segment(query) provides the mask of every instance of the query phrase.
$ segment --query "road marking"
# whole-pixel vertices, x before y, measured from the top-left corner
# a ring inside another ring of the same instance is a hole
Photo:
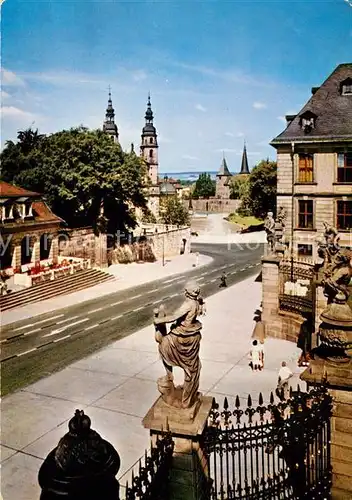
[[[111,306],[109,307],[114,306],[120,304],[124,301],[121,300],[119,301],[118,301],[109,305]]]
[[[39,324],[44,323],[51,320],[56,319],[60,317],[64,316],[64,314],[60,314],[49,318],[35,322],[36,323],[31,323],[21,327],[15,329],[12,331],[17,331],[25,329],[29,327],[38,325]]]
[[[170,279],[165,281],[164,283],[170,283],[174,281],[176,281],[180,278],[177,277],[177,278]]]
[[[210,280],[210,283],[214,283],[213,282],[217,281],[216,277],[215,279]]]
[[[72,326],[74,326],[83,322],[89,321],[88,317],[80,320],[55,330],[54,330],[51,332],[42,336],[42,338],[49,337],[58,333],[60,333],[68,328]]]
[[[154,293],[155,292],[154,288],[153,290],[151,290],[145,293],[147,294]]]
[[[60,338],[56,339],[53,341],[54,343],[59,342],[68,338],[71,337],[71,334],[69,334],[65,336]]]
[[[246,270],[245,266],[244,268],[241,268],[240,271],[241,272],[245,270]]]
[[[144,309],[144,306],[140,306],[142,307],[139,307],[133,310],[132,312],[136,312],[142,309]]]
[[[86,331],[90,330],[99,326],[99,324],[96,324],[92,325],[84,329],[84,331]]]
[[[95,309],[88,312],[87,314],[91,314],[102,310],[104,308],[102,307]]]
[[[36,332],[41,331],[41,328],[37,328],[37,329],[32,330],[28,332],[26,332],[22,335],[24,336],[22,337],[27,336],[31,334]]]
[[[114,317],[110,318],[111,321],[121,318],[123,315],[124,314],[119,314],[121,315],[118,315]]]
[[[161,299],[159,300],[154,302],[153,305],[157,304],[163,301],[164,300],[166,299]],[[169,296],[171,297],[174,295]]]
[[[34,351],[37,349],[35,348],[31,348],[33,349],[30,349],[21,353],[17,354],[17,357],[19,357]]]
[[[201,281],[205,279],[205,277],[200,277],[196,279],[199,281]]]
[[[79,316],[74,316],[69,318],[68,318],[64,320],[62,320],[56,323],[57,325],[60,324],[64,323],[68,321],[70,321],[74,319],[79,318]]]
[[[30,323],[30,324],[23,326],[13,330],[13,331],[17,331],[27,328],[31,326],[34,326],[34,323]]]
[[[175,293],[169,296],[169,298],[170,298],[180,295],[176,293]]]
[[[132,297],[130,297],[130,301],[131,300],[138,298],[142,296],[143,295],[139,294],[137,295],[136,295]]]

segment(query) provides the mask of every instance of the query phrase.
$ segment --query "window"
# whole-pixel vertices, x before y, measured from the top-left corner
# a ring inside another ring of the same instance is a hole
[[[151,148],[149,151],[149,157],[152,158],[153,156],[153,151]]]
[[[298,226],[299,228],[308,229],[313,229],[313,200],[301,200],[297,203],[299,203],[298,222]]]
[[[150,138],[150,142],[149,140],[150,144],[153,144],[153,138]]]
[[[341,230],[352,230],[352,200],[348,201],[337,201],[337,228]]]
[[[311,130],[315,128],[315,124],[317,117],[315,114],[308,110],[309,111],[304,112],[300,117],[300,124],[302,129],[305,133],[309,133]]]
[[[312,256],[313,254],[313,249],[312,245],[300,244],[298,244],[298,255],[303,256]]]
[[[299,161],[298,159],[299,169],[298,182],[304,183],[309,182],[313,182],[313,158],[314,158],[312,154],[299,154]]]
[[[352,78],[348,78],[342,82],[341,85],[341,94],[344,95],[352,95]]]
[[[344,154],[338,154],[337,169],[337,182],[342,183],[352,183],[352,153],[346,153]]]

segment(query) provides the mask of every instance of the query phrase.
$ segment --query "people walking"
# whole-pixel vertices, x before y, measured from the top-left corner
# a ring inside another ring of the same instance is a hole
[[[220,278],[220,283],[219,288],[227,287],[227,277],[225,273],[226,272],[223,272]]]
[[[250,359],[250,365],[253,371],[261,370],[263,367],[263,357],[264,353],[263,344],[258,343],[258,341],[253,339],[252,346],[249,357]]]
[[[280,397],[283,395],[284,399],[287,399],[289,392],[289,381],[290,379],[293,375],[293,373],[287,365],[285,361],[282,361],[280,371],[279,369],[278,378],[278,383],[276,391],[277,396]]]

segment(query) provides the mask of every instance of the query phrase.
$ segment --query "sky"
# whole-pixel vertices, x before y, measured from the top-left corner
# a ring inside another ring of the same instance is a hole
[[[209,171],[219,169],[224,153],[231,172],[237,172],[240,168],[243,145],[246,140],[250,166],[267,157],[275,159],[275,151],[268,143],[285,128],[285,114],[297,113],[309,98],[312,86],[319,86],[339,63],[352,62],[352,2],[345,0],[256,1],[250,0],[155,1],[85,0],[6,0],[2,8],[2,143],[16,139],[17,131],[31,126],[43,133],[50,133],[82,124],[90,128],[102,128],[110,84],[122,148],[129,149],[132,141],[138,149],[144,118],[147,96],[150,90],[159,143],[159,168],[161,172]]]

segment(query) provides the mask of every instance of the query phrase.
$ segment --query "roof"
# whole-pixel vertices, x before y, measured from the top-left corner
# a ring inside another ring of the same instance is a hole
[[[40,196],[40,194],[36,192],[30,191],[16,186],[8,183],[4,181],[0,180],[0,198],[7,197],[7,198],[14,197],[16,198],[20,196],[32,197],[36,197]]]
[[[248,174],[250,173],[248,163],[247,153],[246,149],[246,145],[244,145],[244,147],[242,157],[241,167],[240,174]]]
[[[160,183],[160,194],[169,195],[174,194],[176,193],[176,189],[174,185],[171,183],[167,181]]]
[[[219,170],[217,174],[217,176],[231,176],[232,178],[232,175],[229,170],[227,164],[226,160],[227,159],[223,158],[220,169]]]
[[[35,215],[34,219],[36,220],[34,221],[45,222],[64,222],[64,220],[59,217],[60,216],[55,215],[44,201],[40,200],[41,201],[37,201],[33,202],[33,210]]]
[[[352,63],[340,64],[318,89],[314,88],[314,93],[298,114],[289,123],[287,127],[282,133],[272,140],[271,145],[296,141],[299,142],[312,142],[322,140],[352,140],[352,94],[344,95],[341,94],[341,83],[347,79],[352,77]],[[304,113],[308,113],[316,115],[315,124],[313,128],[308,132],[304,130],[301,125],[301,118]]]

